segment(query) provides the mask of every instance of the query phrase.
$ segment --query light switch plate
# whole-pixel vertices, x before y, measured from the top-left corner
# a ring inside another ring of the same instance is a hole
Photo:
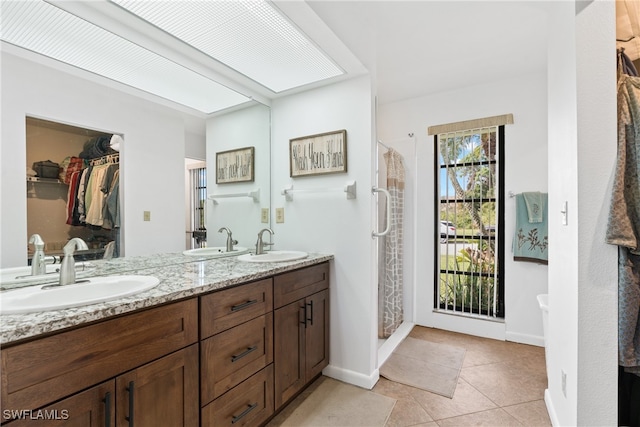
[[[146,221],[150,221],[150,211],[143,211],[143,220]]]
[[[268,223],[269,221],[269,208],[262,208],[261,211],[261,223]]]
[[[276,223],[284,223],[284,208],[276,208]]]

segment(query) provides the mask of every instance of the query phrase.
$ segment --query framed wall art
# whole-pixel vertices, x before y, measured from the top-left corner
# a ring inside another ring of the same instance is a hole
[[[221,184],[243,182],[254,182],[254,165],[255,147],[246,147],[242,148],[216,153],[216,184]]]
[[[290,177],[294,177],[347,172],[347,140],[346,129],[336,131],[313,135],[296,138],[290,140]]]

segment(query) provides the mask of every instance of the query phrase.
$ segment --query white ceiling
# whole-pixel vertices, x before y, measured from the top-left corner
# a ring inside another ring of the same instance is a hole
[[[547,46],[546,33],[547,11],[534,2],[514,1],[308,1],[311,8],[375,76],[377,82],[378,100],[382,103],[489,82],[546,69]]]
[[[139,20],[107,1],[85,1],[47,0],[54,4],[204,76],[254,99],[269,104],[271,99],[370,72],[377,88],[378,102],[384,103],[496,81],[546,69],[547,45],[547,2],[534,0],[527,1],[379,0],[272,0],[274,4],[347,73],[343,76],[276,94],[153,26]],[[638,25],[639,0],[618,0],[618,38],[636,37],[625,45],[627,54],[634,59],[640,56],[640,39]],[[635,20],[629,18],[629,13],[635,16]]]
[[[384,103],[498,80],[527,73],[546,69],[548,1],[455,1],[451,0],[375,1],[368,0],[352,1],[310,0],[308,4],[326,25],[337,35],[376,78],[379,103]],[[616,0],[616,38],[630,41],[617,43],[633,61],[640,59],[640,0]]]

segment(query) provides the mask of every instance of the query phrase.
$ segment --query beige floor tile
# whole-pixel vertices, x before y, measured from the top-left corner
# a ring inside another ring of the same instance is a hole
[[[453,398],[449,398],[432,393],[417,389],[412,390],[412,394],[416,401],[421,404],[431,417],[436,421],[443,419],[485,410],[492,409],[497,407],[494,403],[485,396],[462,379],[459,379]]]
[[[464,366],[466,367],[492,363],[505,363],[524,359],[544,357],[544,349],[539,347],[501,341],[487,339],[482,342],[471,342],[466,344],[467,353]]]
[[[273,427],[282,425],[284,422],[321,384],[328,380],[334,381],[329,378],[324,376],[321,376],[312,383],[299,395],[288,404],[284,408],[281,412],[272,419],[267,425],[267,427]]]
[[[391,381],[381,376],[380,378],[372,390],[373,392],[387,396],[398,400],[407,399],[413,399],[412,395],[412,391],[414,388],[403,384]]]
[[[503,407],[503,409],[525,426],[538,427],[546,427],[552,425],[543,399],[535,401],[517,405]]]
[[[504,362],[507,366],[525,370],[533,375],[538,379],[546,382],[547,377],[545,355],[543,351],[538,353],[533,353],[525,357],[508,360]]]
[[[542,376],[535,372],[510,366],[504,363],[496,363],[492,364],[463,368],[461,373],[461,377],[476,389],[490,399],[498,406],[507,406],[537,400],[543,399],[546,386],[546,376]]]
[[[270,422],[268,426],[284,426],[299,427],[303,426],[326,427],[331,426],[335,427],[358,426],[367,427],[384,426],[391,414],[396,403],[396,399],[374,393],[368,390],[332,379],[328,377],[289,414],[283,419],[276,417]]]
[[[547,384],[544,348],[540,347],[495,340],[418,326],[413,328],[409,336],[433,342],[439,342],[466,349],[462,372],[452,399],[381,378],[371,392],[397,400],[385,427],[423,427],[480,425],[495,426],[551,426],[543,399]],[[335,381],[324,376],[316,381],[267,426],[271,427],[287,424],[287,418],[325,381]],[[384,427],[377,425],[367,427]]]
[[[438,421],[437,424],[441,427],[468,426],[488,426],[492,427],[513,426],[523,426],[520,422],[501,408],[485,411],[484,411]]]
[[[423,408],[412,398],[408,399],[403,399],[397,401],[389,418],[387,421],[386,426],[391,427],[405,427],[418,425],[433,421],[433,420]]]

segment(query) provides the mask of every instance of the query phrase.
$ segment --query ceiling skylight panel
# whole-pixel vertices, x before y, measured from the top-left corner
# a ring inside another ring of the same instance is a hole
[[[248,98],[218,83],[133,43],[47,3],[37,0],[1,1],[2,24],[0,38],[4,41],[136,88],[207,113],[216,111],[246,102]]]
[[[275,92],[278,92],[343,74],[342,70],[337,66],[322,52],[266,1],[181,1],[171,2],[124,0],[110,0],[125,9],[215,59],[223,63]]]

